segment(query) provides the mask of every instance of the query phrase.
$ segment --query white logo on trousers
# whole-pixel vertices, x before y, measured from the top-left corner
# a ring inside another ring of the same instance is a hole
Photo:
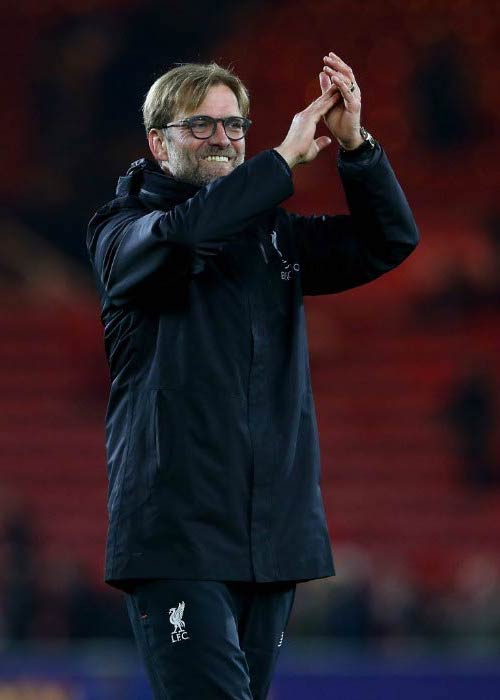
[[[181,601],[177,607],[173,607],[169,609],[169,617],[170,623],[175,627],[171,635],[172,643],[178,642],[182,640],[190,639],[185,629],[185,623],[182,618],[185,606],[185,602]]]

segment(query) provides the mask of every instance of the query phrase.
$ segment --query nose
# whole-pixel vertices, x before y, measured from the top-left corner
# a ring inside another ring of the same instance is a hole
[[[224,128],[223,123],[220,121],[217,123],[215,132],[211,138],[210,136],[209,143],[212,145],[217,145],[221,147],[227,147],[231,143],[226,134]]]

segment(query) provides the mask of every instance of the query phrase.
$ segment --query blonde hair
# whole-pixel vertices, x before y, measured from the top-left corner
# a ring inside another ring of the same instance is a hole
[[[222,84],[230,88],[236,96],[241,115],[245,117],[249,114],[249,92],[241,80],[228,68],[224,68],[213,62],[208,64],[187,63],[176,66],[165,73],[155,81],[148,91],[142,108],[144,125],[147,133],[153,128],[161,128],[174,119],[179,110],[194,111],[202,103],[211,87]]]

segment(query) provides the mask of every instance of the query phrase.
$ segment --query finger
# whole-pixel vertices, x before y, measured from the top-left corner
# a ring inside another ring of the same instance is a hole
[[[324,57],[324,70],[328,71],[333,69],[339,72],[343,75],[350,81],[354,82],[355,80],[353,72],[350,68],[342,64],[338,61],[329,57]]]
[[[338,86],[327,77],[329,84],[326,88],[322,95],[315,99],[306,109],[309,110],[320,110],[324,108],[325,103],[330,102],[338,91]]]
[[[341,75],[337,73],[333,73],[331,77],[332,83],[337,86],[344,100],[345,105],[351,110],[355,110],[358,105],[358,101],[360,104],[359,90],[357,89],[353,91],[350,89],[351,87]]]
[[[331,82],[330,86],[326,90],[326,91],[307,106],[300,114],[306,117],[312,116],[316,124],[324,114],[325,115],[335,104],[338,100],[340,95],[338,87],[335,83]]]
[[[327,147],[332,143],[332,139],[327,136],[321,136],[316,139],[315,140],[316,146],[317,146],[319,151],[320,151]]]
[[[319,75],[319,78],[320,86],[322,94],[324,94],[331,85],[331,81],[329,77],[326,72],[322,71],[321,71]]]
[[[353,84],[356,86],[356,89],[360,89],[356,82],[354,75],[351,70],[350,72],[337,70],[329,66],[325,65],[323,70],[325,71],[330,78],[335,74],[340,74],[343,78],[347,80],[347,83],[349,87]]]
[[[333,96],[332,106],[333,106],[338,102],[342,100],[342,95],[340,91],[340,90],[337,89],[337,90]]]
[[[307,108],[307,112],[311,113],[315,121],[317,122],[333,108],[342,98],[341,92],[339,90],[338,86],[333,83],[322,96],[316,100]]]
[[[328,78],[329,85],[323,93],[317,98],[310,103],[303,111],[305,113],[319,113],[321,116],[322,110],[325,110],[325,105],[328,105],[327,110],[331,107],[332,100],[334,95],[338,93],[338,87]]]
[[[337,55],[333,52],[330,52],[326,58],[333,62],[337,70],[345,71],[349,78],[354,81],[354,75],[351,67]]]
[[[335,105],[342,101],[343,99],[341,92],[337,89],[337,90],[334,95],[332,100],[327,109],[319,115],[325,117]]]
[[[350,85],[348,85],[345,79],[338,73],[334,73],[331,77],[332,82],[337,86],[342,96],[347,103],[351,103],[353,100],[353,91],[350,90]]]

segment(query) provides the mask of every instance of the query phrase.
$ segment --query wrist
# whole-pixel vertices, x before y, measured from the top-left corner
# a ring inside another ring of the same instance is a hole
[[[295,165],[296,165],[298,161],[296,157],[291,154],[287,149],[281,145],[273,149],[285,160],[291,170]]]
[[[341,148],[346,151],[351,151],[356,149],[364,143],[364,139],[359,134],[357,137],[349,141],[342,141],[341,139],[337,139],[338,142]]]
[[[359,135],[356,139],[356,145],[352,146],[351,142],[348,147],[338,139],[340,147],[340,152],[345,154],[347,153],[351,153],[355,154],[364,152],[365,150],[368,152],[376,147],[376,142],[372,135],[362,126],[359,127]]]

